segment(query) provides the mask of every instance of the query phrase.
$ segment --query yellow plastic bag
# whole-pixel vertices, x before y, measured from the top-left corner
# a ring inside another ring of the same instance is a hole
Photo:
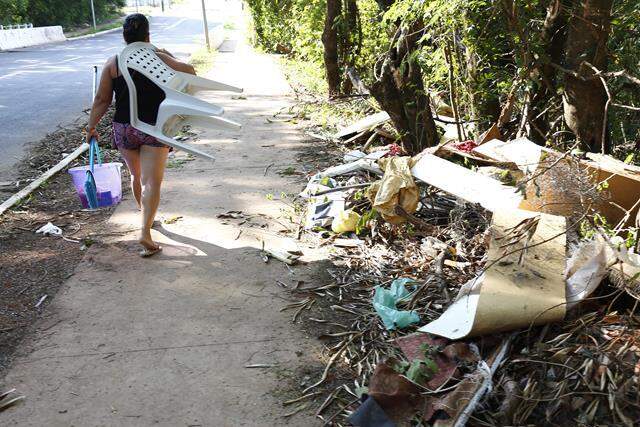
[[[334,218],[332,222],[332,231],[336,233],[342,233],[346,232],[355,231],[356,227],[361,216],[357,213],[350,209],[349,210],[343,211],[337,214]]]

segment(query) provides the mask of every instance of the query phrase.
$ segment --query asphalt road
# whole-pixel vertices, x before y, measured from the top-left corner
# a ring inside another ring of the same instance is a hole
[[[120,32],[116,31],[91,38],[75,40],[0,53],[0,181],[11,180],[14,176],[13,167],[24,155],[29,143],[36,142],[55,129],[86,117],[83,110],[91,106],[92,66],[97,64],[101,67],[108,58],[118,53],[125,46]],[[183,12],[185,16],[155,16],[151,18],[151,42],[168,50],[183,60],[202,45],[204,39],[201,19],[192,17],[197,15],[194,9]],[[209,18],[210,29],[223,24],[214,18],[220,14],[213,14]]]

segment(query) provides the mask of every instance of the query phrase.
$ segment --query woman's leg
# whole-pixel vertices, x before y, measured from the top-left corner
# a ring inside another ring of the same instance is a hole
[[[141,183],[141,172],[140,151],[136,149],[132,149],[118,148],[130,172],[131,178],[131,186],[134,197],[139,209],[141,209],[141,194],[142,190]]]
[[[140,239],[140,243],[147,249],[153,250],[158,248],[158,245],[153,242],[150,232],[160,200],[160,191],[165,169],[166,161],[169,151],[169,147],[157,147],[146,145],[141,145],[140,151],[142,195],[141,199],[142,205],[142,227]]]

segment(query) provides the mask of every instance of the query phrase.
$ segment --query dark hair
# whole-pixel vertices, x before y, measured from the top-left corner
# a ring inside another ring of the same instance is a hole
[[[123,25],[123,36],[126,43],[141,42],[145,42],[149,34],[149,23],[147,19],[143,14],[137,13],[126,16]]]

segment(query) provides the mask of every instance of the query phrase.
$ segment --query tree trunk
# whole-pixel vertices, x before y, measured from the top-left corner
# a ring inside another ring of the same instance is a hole
[[[429,96],[424,87],[421,71],[414,58],[414,54],[419,47],[417,42],[423,35],[424,24],[419,20],[408,28],[398,28],[392,40],[390,48],[383,61],[379,62],[376,72],[378,79],[371,85],[370,92],[382,107],[390,116],[394,125],[401,136],[401,142],[405,151],[411,155],[417,154],[425,148],[436,145],[438,141],[438,136],[431,109]]]
[[[557,95],[557,71],[549,62],[560,64],[563,57],[566,38],[567,21],[569,16],[567,10],[571,9],[573,0],[550,0],[548,6],[541,37],[543,49],[548,60],[541,63],[536,68],[538,82],[531,101],[531,111],[532,139],[539,144],[544,144],[550,128],[549,124],[550,120],[549,114],[544,113],[550,101]]]
[[[345,12],[344,24],[340,35],[342,43],[342,64],[345,70],[342,81],[342,93],[347,94],[351,94],[353,89],[352,83],[346,74],[349,68],[354,67],[356,59],[360,52],[361,36],[359,25],[358,9],[356,0],[344,0]]]
[[[606,70],[608,59],[607,42],[610,31],[611,11],[613,0],[582,0],[574,7],[572,16],[569,20],[565,53],[565,67],[578,75],[565,74],[565,92],[563,98],[564,115],[567,125],[576,135],[582,149],[595,152],[609,152],[607,137],[603,142],[603,126],[606,126],[605,115],[605,105],[607,101],[607,94],[601,81],[594,77],[594,70],[584,63],[588,62],[601,71]]]
[[[342,0],[327,0],[326,11],[326,16],[322,40],[324,47],[324,60],[329,91],[329,96],[337,96],[340,92],[340,84],[341,80],[339,63],[338,42],[338,34],[337,21],[341,13]]]

